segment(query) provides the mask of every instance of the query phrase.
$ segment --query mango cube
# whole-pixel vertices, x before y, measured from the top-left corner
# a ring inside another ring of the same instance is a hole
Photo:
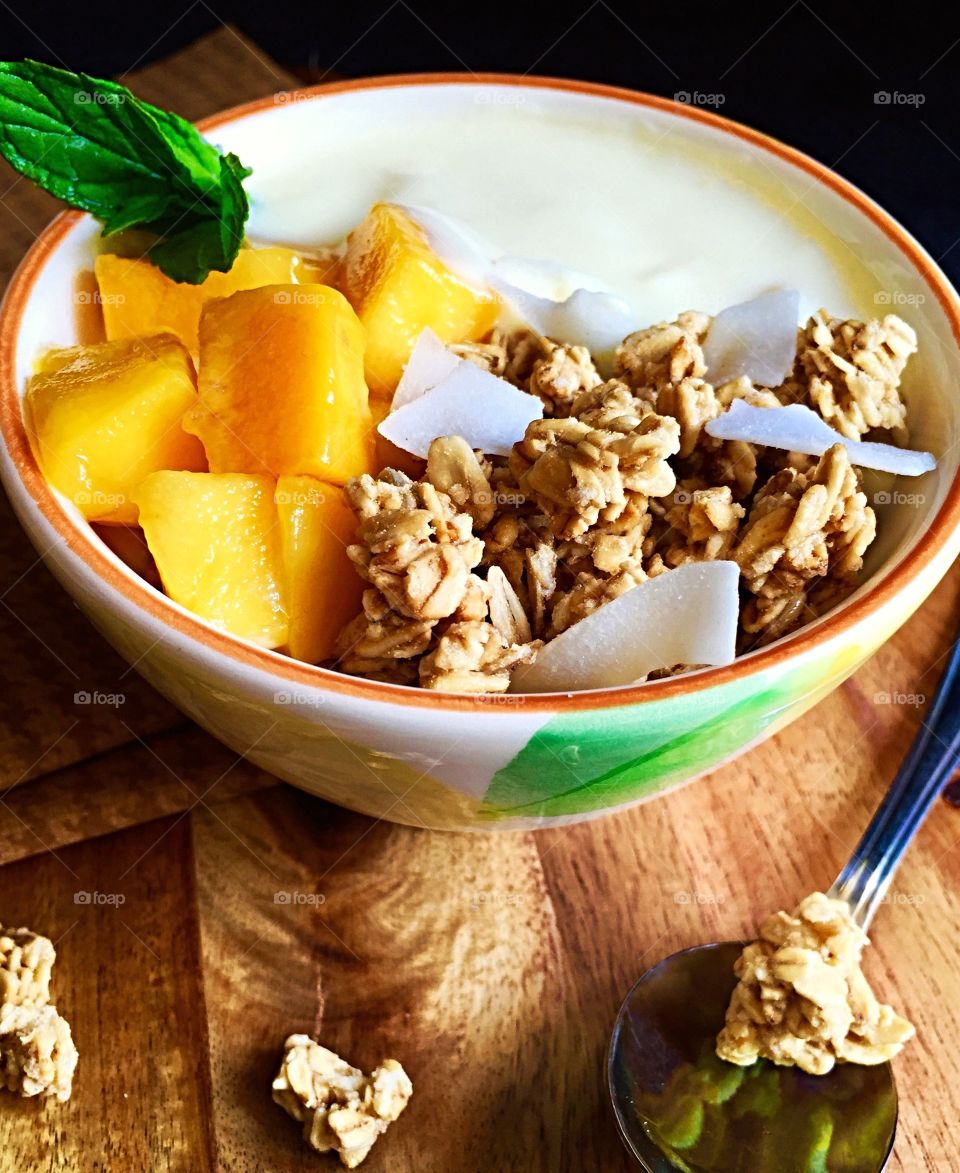
[[[275,482],[267,476],[216,473],[156,472],[146,478],[136,491],[142,527],[168,596],[195,614],[224,631],[267,648],[279,647],[287,643],[288,629],[280,535],[274,502]]]
[[[372,421],[363,374],[364,329],[343,294],[326,285],[270,285],[208,302],[201,315],[199,400],[183,425],[202,440],[212,472],[251,472],[276,476],[305,474],[338,484],[373,468]]]
[[[175,337],[165,334],[142,339],[115,341],[51,351],[41,361],[28,386],[24,406],[35,454],[48,482],[72,501],[87,520],[135,526],[138,519],[132,491],[148,474],[160,469],[201,470],[206,467],[202,445],[180,425],[184,414],[196,401],[193,367],[187,351]]]
[[[282,247],[242,248],[228,273],[213,272],[199,285],[174,282],[148,260],[103,254],[96,258],[95,267],[106,338],[117,339],[166,332],[174,333],[194,356],[198,351],[198,325],[203,305],[211,298],[228,296],[237,291],[271,284],[318,280],[316,267],[292,250]]]
[[[346,547],[355,540],[357,522],[345,500],[342,489],[307,476],[283,476],[277,481],[276,500],[279,517],[289,623],[288,651],[295,658],[316,664],[333,656],[337,636],[345,624],[360,612],[364,584],[347,556]]]
[[[492,328],[498,315],[498,301],[490,291],[473,288],[449,268],[434,252],[423,230],[401,208],[379,202],[350,236],[342,267],[341,286],[367,330],[366,376],[372,398],[390,399],[422,330],[429,326],[444,343],[482,339]]]

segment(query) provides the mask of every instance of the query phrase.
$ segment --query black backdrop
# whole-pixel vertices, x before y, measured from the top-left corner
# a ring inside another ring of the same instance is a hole
[[[203,0],[101,0],[56,4],[41,0],[0,0],[0,54],[6,58],[31,56],[110,76],[165,55],[228,20],[283,64],[319,75],[328,67],[345,76],[438,69],[533,72],[611,82],[669,96],[688,94],[805,150],[865,188],[914,232],[956,281],[960,283],[960,8],[954,3],[827,3],[823,0],[785,0],[763,5],[582,0],[580,4],[421,3],[417,0],[316,0],[308,5],[287,0],[217,0],[213,8]],[[566,176],[566,182],[602,182],[602,176]]]

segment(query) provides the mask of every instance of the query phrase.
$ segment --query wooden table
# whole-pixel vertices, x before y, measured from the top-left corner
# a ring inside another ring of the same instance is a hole
[[[923,716],[923,705],[877,703],[877,694],[931,694],[960,606],[960,571],[955,571],[908,626],[845,686],[778,737],[692,787],[624,814],[552,833],[484,835],[433,834],[371,821],[308,797],[257,770],[187,723],[108,649],[39,563],[4,502],[1,508],[0,648],[6,680],[0,695],[0,924],[27,924],[54,937],[60,956],[54,976],[57,1001],[72,1023],[81,1056],[74,1098],[65,1106],[0,1096],[0,1168],[84,1171],[319,1170],[339,1167],[302,1146],[298,1128],[269,1099],[282,1039],[292,1031],[318,1032],[324,1043],[366,1068],[388,1055],[402,1059],[417,1088],[410,1107],[363,1167],[371,1173],[628,1170],[604,1092],[604,1052],[619,1002],[636,975],[657,958],[699,941],[748,935],[762,915],[830,882],[851,849]],[[897,1062],[901,1123],[893,1170],[957,1169],[955,1122],[960,1115],[959,812],[943,802],[929,818],[877,920],[867,971],[881,991],[917,1023],[920,1036]],[[287,86],[292,80],[228,28],[127,79],[139,94],[192,118]],[[8,273],[54,210],[53,202],[4,172],[0,208],[0,263]],[[76,704],[79,691],[123,694],[117,708]],[[100,893],[115,903],[78,903],[78,893]],[[277,903],[277,893],[299,893],[304,902]]]

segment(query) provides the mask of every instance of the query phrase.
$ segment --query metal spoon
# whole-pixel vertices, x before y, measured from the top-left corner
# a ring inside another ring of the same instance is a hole
[[[897,1094],[889,1063],[873,1067],[840,1064],[824,1077],[760,1061],[745,1069],[719,1061],[713,1050],[736,979],[732,967],[744,943],[732,941],[695,947],[672,955],[645,972],[627,995],[614,1026],[608,1061],[608,1085],[618,1124],[626,1147],[649,1173],[785,1173],[841,1168],[847,1173],[876,1173],[885,1167],[892,1149],[897,1117]],[[938,795],[960,762],[960,640],[956,642],[928,716],[851,858],[829,891],[831,897],[846,900],[857,923],[866,929],[883,898],[899,862]]]

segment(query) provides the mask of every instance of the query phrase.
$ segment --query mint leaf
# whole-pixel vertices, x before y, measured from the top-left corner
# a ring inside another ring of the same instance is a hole
[[[184,119],[141,101],[122,85],[30,61],[0,64],[0,154],[17,170],[60,199],[97,217],[108,235],[130,227],[145,229],[160,238],[150,252],[151,259],[173,280],[200,283],[211,270],[229,271],[242,243],[249,206],[241,181],[250,173],[234,155],[223,156]]]
[[[223,256],[235,257],[243,240],[248,207],[241,181],[249,172],[232,153],[220,158],[221,186],[221,203],[219,215],[214,219],[207,219],[168,232],[164,239],[150,249],[149,258],[168,275],[178,282],[200,283],[211,269],[218,269],[218,259]]]

